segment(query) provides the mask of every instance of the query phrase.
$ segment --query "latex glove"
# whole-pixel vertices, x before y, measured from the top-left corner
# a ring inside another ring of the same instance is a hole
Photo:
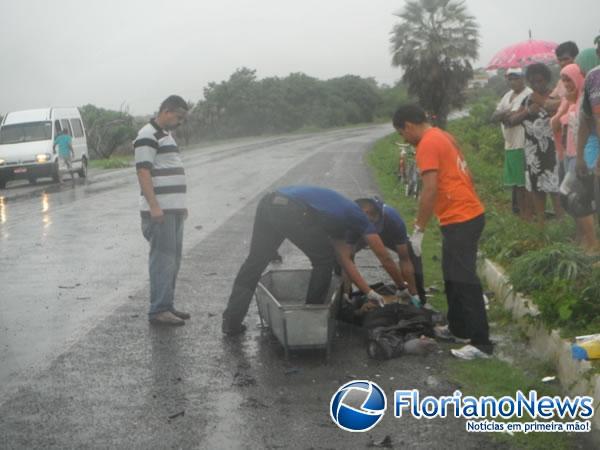
[[[415,256],[420,257],[422,253],[422,242],[424,234],[423,231],[416,227],[415,228],[410,238],[410,242]]]
[[[372,302],[382,307],[384,306],[384,300],[383,296],[371,289],[367,294],[367,299]]]
[[[421,300],[420,300],[419,296],[415,294],[416,295],[411,295],[410,301],[414,307],[421,308],[422,306]]]

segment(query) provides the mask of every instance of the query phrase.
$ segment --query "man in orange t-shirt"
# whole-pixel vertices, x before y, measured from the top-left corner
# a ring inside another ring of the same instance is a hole
[[[415,255],[420,256],[423,233],[432,215],[436,215],[440,223],[442,234],[442,265],[448,308],[449,331],[456,337],[470,340],[471,344],[451,352],[456,356],[467,359],[488,357],[493,351],[493,345],[489,339],[489,331],[481,283],[476,272],[477,245],[485,223],[483,205],[476,193],[465,161],[454,139],[449,133],[430,125],[423,110],[418,105],[404,105],[397,110],[393,118],[393,126],[407,142],[416,146],[416,160],[422,180],[423,187],[411,242]]]

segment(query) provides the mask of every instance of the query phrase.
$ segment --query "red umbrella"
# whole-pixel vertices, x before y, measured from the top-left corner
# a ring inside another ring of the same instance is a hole
[[[513,67],[523,67],[536,62],[549,63],[557,61],[554,51],[557,46],[554,42],[530,39],[507,47],[497,53],[491,60],[485,70],[501,69],[505,69]]]

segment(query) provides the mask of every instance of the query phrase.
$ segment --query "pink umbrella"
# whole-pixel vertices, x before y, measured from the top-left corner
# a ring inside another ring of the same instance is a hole
[[[486,70],[500,69],[501,68],[505,69],[513,67],[523,67],[536,62],[549,63],[557,61],[554,51],[558,44],[553,42],[538,40],[532,40],[530,39],[507,47],[495,54],[486,68]]]

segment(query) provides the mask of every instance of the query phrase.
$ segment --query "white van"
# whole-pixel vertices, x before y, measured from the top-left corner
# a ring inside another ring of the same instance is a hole
[[[87,177],[87,165],[89,160],[86,137],[84,126],[78,109],[74,107],[60,107],[10,112],[4,118],[0,127],[0,188],[5,188],[7,182],[16,179],[28,179],[31,184],[35,183],[37,178],[50,177],[55,181],[60,181],[59,172],[58,151],[54,144],[54,140],[60,130],[66,130],[72,138],[72,146],[74,151],[73,168],[81,178]]]

